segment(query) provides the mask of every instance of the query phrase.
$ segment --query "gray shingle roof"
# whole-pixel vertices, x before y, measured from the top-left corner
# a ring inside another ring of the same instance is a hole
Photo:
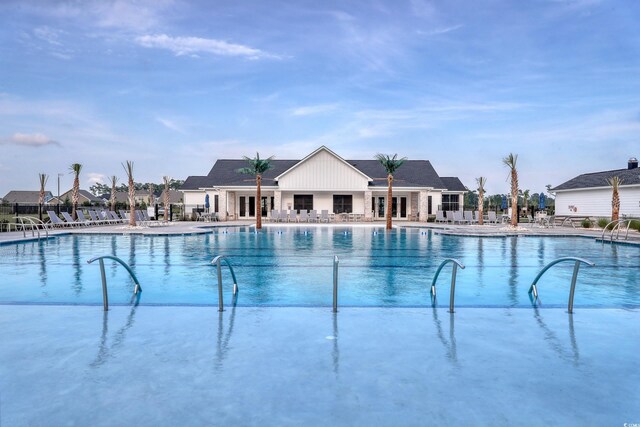
[[[576,189],[600,187],[604,187],[608,186],[607,179],[617,176],[622,180],[622,185],[636,185],[640,184],[640,168],[636,168],[632,169],[622,169],[582,174],[551,189],[552,191]]]
[[[446,189],[450,191],[467,191],[467,189],[463,184],[458,177],[441,177],[440,179],[444,184]]]
[[[39,191],[21,191],[11,191],[4,196],[3,199],[4,202],[13,203],[24,203],[35,204],[39,203]],[[53,197],[50,191],[45,191],[45,201],[50,199]]]
[[[207,176],[188,176],[180,190],[194,190],[219,186],[254,186],[255,182],[250,175],[244,175],[237,172],[237,170],[247,166],[246,161],[241,159],[221,159],[216,162]],[[394,185],[401,187],[431,187],[442,190],[447,188],[434,169],[430,162],[426,160],[408,160],[394,173]],[[351,165],[373,179],[370,185],[383,187],[387,185],[386,180],[386,172],[380,163],[376,160],[345,160]],[[274,178],[278,176],[298,163],[301,160],[281,160],[275,159],[271,161],[273,168],[263,174],[262,184],[266,186],[275,185]],[[465,189],[457,178],[455,178],[462,189],[452,191],[464,191]]]

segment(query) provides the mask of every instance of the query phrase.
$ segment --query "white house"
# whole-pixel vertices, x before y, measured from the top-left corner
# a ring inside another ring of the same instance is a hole
[[[361,214],[366,220],[383,219],[386,213],[387,177],[384,169],[377,160],[345,160],[323,145],[301,160],[271,160],[273,168],[262,175],[261,214],[267,218],[272,210],[327,210],[334,213],[348,213]],[[466,189],[456,177],[440,178],[428,160],[407,160],[394,174],[392,209],[394,218],[426,221],[429,215],[435,215],[436,210],[462,210],[464,193]],[[248,166],[245,160],[239,159],[221,159],[216,162],[207,176],[189,176],[180,190],[184,193],[184,203],[187,210],[204,205],[206,195],[209,195],[210,211],[218,213],[222,220],[237,218],[255,218],[255,179],[251,176],[238,173],[238,169]]]
[[[621,169],[583,174],[576,177],[550,190],[556,194],[555,203],[556,215],[603,217],[610,217],[612,212],[612,190],[607,181],[611,177],[618,176],[622,182],[619,188],[620,204],[620,214],[632,217],[640,217],[640,171],[637,158],[630,158],[626,169]]]

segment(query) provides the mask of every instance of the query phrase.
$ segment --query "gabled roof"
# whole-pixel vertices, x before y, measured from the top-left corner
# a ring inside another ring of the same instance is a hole
[[[87,190],[79,189],[79,202],[82,203],[86,201],[97,203],[103,202],[103,199],[95,196]],[[70,201],[72,198],[72,189],[66,192],[61,194],[60,197],[62,203],[68,197]],[[54,198],[57,199],[57,197]]]
[[[3,198],[3,202],[14,203],[25,203],[35,204],[39,203],[39,191],[9,191]],[[53,197],[50,191],[45,191],[45,201],[49,200]]]
[[[441,181],[444,183],[446,190],[451,191],[468,191],[466,187],[463,184],[458,177],[440,177]]]
[[[221,159],[216,161],[208,175],[204,176],[189,176],[179,190],[197,190],[203,188],[228,187],[248,187],[255,186],[255,181],[251,175],[244,175],[236,172],[247,165],[246,161],[241,159]],[[458,178],[450,178],[447,184],[439,177],[429,160],[406,160],[394,175],[394,187],[417,187],[456,191],[467,191]],[[304,159],[309,158],[320,150],[325,150],[335,156],[369,180],[369,187],[387,187],[387,175],[383,166],[376,160],[345,160],[336,155],[327,148],[322,146]],[[275,159],[270,162],[273,167],[262,175],[262,186],[277,186],[277,178],[283,175],[305,160],[281,160]]]
[[[281,177],[289,173],[295,169],[302,165],[307,161],[315,156],[320,152],[326,152],[348,167],[353,169],[357,173],[369,181],[371,181],[371,177],[368,176],[359,169],[355,167],[347,161],[329,149],[325,146],[321,146],[313,152],[304,158],[293,165],[288,169],[274,178],[276,181],[281,179]]]
[[[633,169],[621,169],[590,173],[580,175],[553,188],[549,191],[558,191],[576,189],[603,187],[609,187],[607,180],[617,175],[622,181],[621,186],[630,185],[640,185],[640,168],[635,168]]]

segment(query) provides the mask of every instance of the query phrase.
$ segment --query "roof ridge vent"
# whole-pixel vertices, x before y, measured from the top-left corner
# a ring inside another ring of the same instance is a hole
[[[637,158],[633,157],[631,157],[628,161],[628,170],[634,169],[638,168],[638,162]]]

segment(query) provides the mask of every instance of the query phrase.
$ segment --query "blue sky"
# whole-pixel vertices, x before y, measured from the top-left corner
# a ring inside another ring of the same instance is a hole
[[[467,187],[476,188],[475,177],[487,176],[489,193],[508,192],[507,171],[500,159],[511,152],[519,154],[520,187],[537,192],[585,172],[624,168],[629,157],[640,155],[640,2],[599,0],[459,1],[398,0],[390,1],[181,1],[177,0],[23,1],[0,2],[0,196],[13,189],[38,189],[38,172],[50,174],[49,190],[56,194],[56,175],[62,172],[62,192],[71,187],[70,163],[83,163],[82,188],[115,174],[125,181],[122,161],[134,160],[136,181],[160,181],[164,174],[180,179],[207,173],[216,159],[259,154],[284,159],[301,158],[323,144],[347,159],[371,159],[377,152],[430,160],[441,176],[459,176]]]

